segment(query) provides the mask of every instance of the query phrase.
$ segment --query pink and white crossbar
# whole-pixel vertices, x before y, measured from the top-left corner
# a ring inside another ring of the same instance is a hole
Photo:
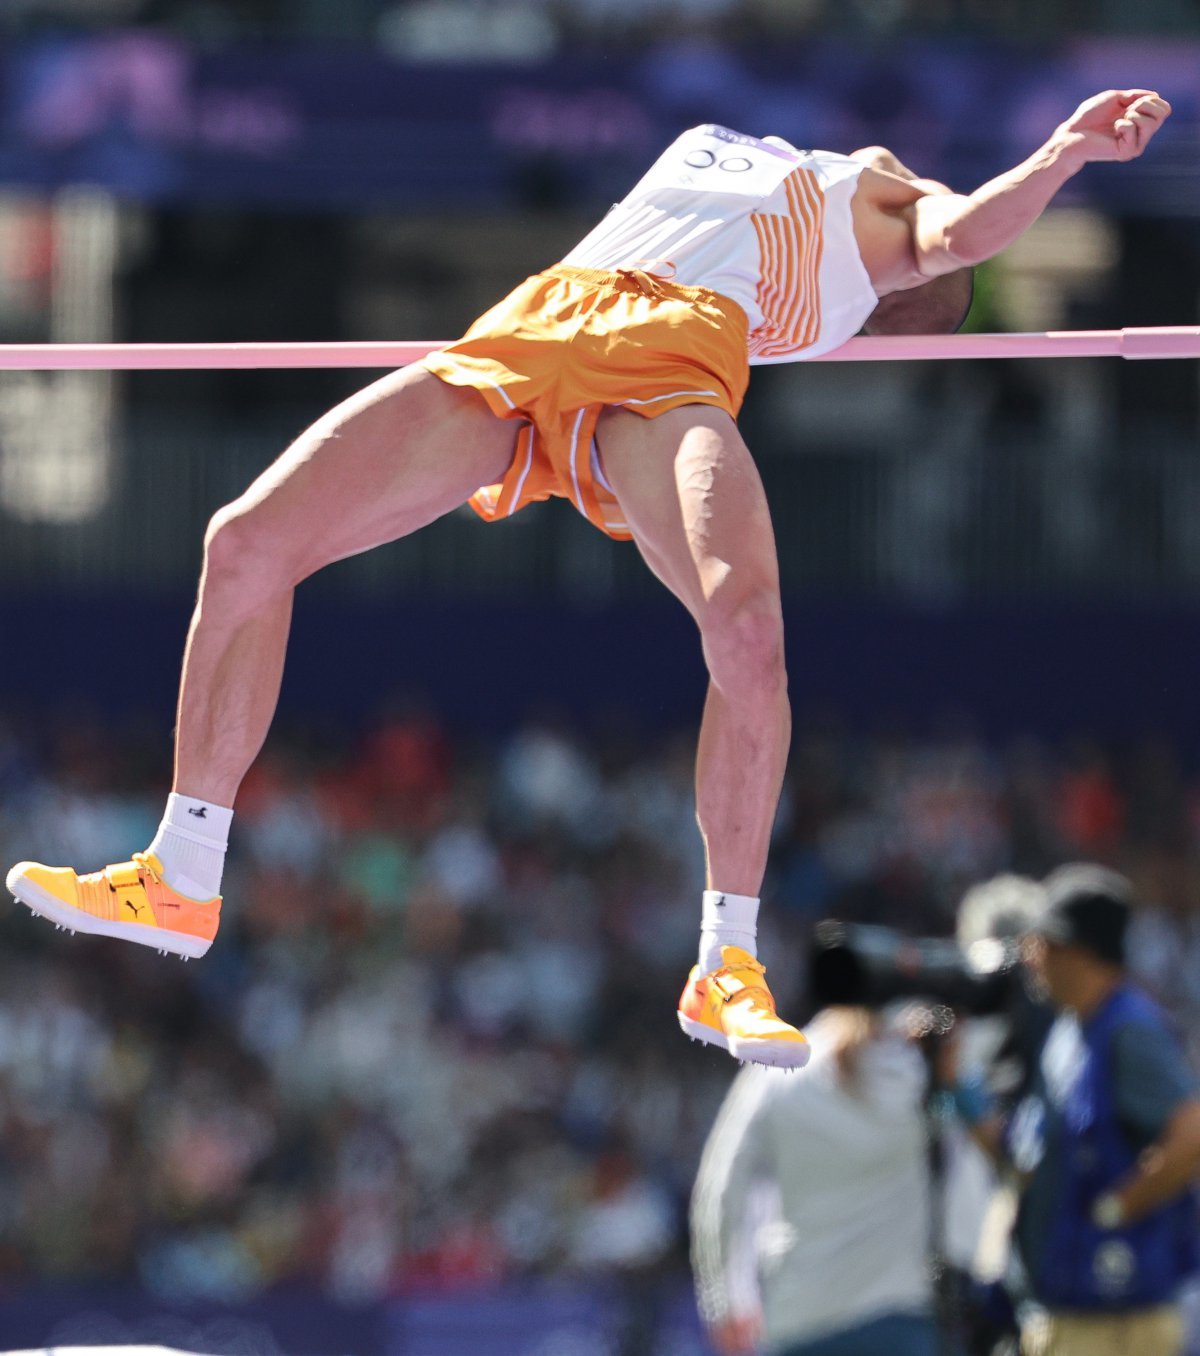
[[[0,344],[0,371],[266,369],[307,368],[396,368],[414,361],[442,346],[442,341],[399,342],[152,344]],[[1118,357],[1128,359],[1200,359],[1200,326],[1016,333],[870,337],[856,338],[814,362],[1083,357]]]

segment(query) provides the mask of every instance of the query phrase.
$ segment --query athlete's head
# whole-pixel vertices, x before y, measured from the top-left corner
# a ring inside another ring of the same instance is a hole
[[[965,320],[973,298],[973,269],[967,267],[933,279],[917,287],[888,294],[882,298],[864,325],[863,332],[868,335],[949,334],[957,332]]]

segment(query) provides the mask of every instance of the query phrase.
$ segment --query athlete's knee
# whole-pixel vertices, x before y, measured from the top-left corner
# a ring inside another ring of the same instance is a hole
[[[720,589],[709,603],[700,622],[705,653],[711,676],[716,685],[729,695],[745,694],[761,697],[786,689],[783,622],[778,592],[766,587],[737,597],[722,597]]]
[[[211,601],[220,600],[227,611],[247,615],[290,586],[285,573],[286,552],[280,549],[281,543],[272,541],[252,513],[244,510],[236,501],[217,511],[210,520],[204,539],[203,589]]]

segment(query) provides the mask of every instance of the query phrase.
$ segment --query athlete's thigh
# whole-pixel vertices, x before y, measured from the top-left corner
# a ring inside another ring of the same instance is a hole
[[[756,466],[731,417],[713,407],[692,404],[649,420],[619,408],[604,412],[596,435],[604,475],[616,494],[634,539],[651,568],[699,620],[719,590],[732,586],[739,592],[778,591],[778,569],[774,537],[767,501]]]
[[[465,502],[479,487],[498,482],[511,463],[519,424],[495,417],[475,390],[451,386],[417,366],[389,374],[347,399],[316,421],[224,513],[244,520],[246,529],[271,541],[301,572],[406,535]]]

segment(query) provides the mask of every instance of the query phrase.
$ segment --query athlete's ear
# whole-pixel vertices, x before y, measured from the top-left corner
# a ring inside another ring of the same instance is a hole
[[[973,298],[973,268],[964,268],[933,279],[915,288],[892,293],[882,298],[874,311],[864,324],[862,333],[868,335],[949,334],[957,332],[965,321]]]

